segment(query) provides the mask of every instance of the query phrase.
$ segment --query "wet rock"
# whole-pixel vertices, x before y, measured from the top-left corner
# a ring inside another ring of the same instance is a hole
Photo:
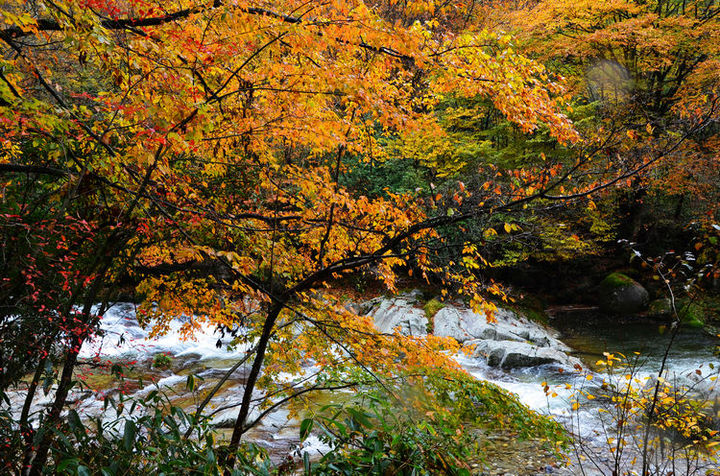
[[[549,364],[557,364],[570,367],[580,363],[580,361],[555,348],[538,346],[524,342],[504,341],[492,341],[482,340],[476,342],[474,353],[476,357],[485,357],[489,365],[509,369],[523,367],[531,367]]]
[[[180,356],[173,357],[173,366],[179,370],[183,370],[191,368],[197,365],[200,360],[202,359],[202,355],[193,352],[189,352]]]
[[[492,339],[496,338],[497,328],[488,325],[487,320],[484,316],[477,315],[471,311],[451,306],[447,306],[435,313],[434,320],[434,327],[433,331],[434,335],[442,337],[451,337],[461,343],[474,339]]]
[[[230,369],[208,368],[197,375],[206,380],[212,380],[224,378]],[[240,367],[233,372],[229,378],[229,380],[238,381],[245,381],[249,372],[249,369],[245,367]]]
[[[667,318],[671,317],[673,312],[672,307],[671,300],[668,298],[661,299],[657,299],[650,302],[648,306],[648,316],[655,318]]]
[[[436,313],[433,319],[433,334],[442,337],[451,337],[467,346],[471,346],[475,355],[486,359],[489,365],[507,369],[521,367],[527,367],[555,363],[565,366],[573,366],[580,363],[578,359],[568,356],[571,349],[559,340],[556,333],[509,310],[499,309],[494,313],[494,322],[488,322],[487,316],[455,305],[447,305]],[[373,317],[377,329],[382,332],[392,332],[395,328],[406,335],[423,336],[427,334],[428,321],[423,310],[418,307],[419,293],[410,294],[395,298],[374,300],[368,315]]]
[[[527,342],[542,347],[552,347],[564,352],[571,351],[568,347],[558,340],[555,333],[511,311],[503,309],[498,309],[495,314],[495,322],[488,322],[487,315],[474,313],[470,310],[449,306],[439,310],[434,319],[434,334],[438,336],[451,337],[462,343],[474,340],[506,341]]]
[[[621,273],[616,272],[609,275],[601,282],[599,292],[600,306],[602,310],[608,313],[625,315],[637,313],[647,309],[649,302],[649,293],[643,286],[629,277]]]

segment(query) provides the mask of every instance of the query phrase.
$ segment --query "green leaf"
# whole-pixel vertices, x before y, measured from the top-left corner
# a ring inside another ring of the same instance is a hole
[[[129,452],[133,447],[137,430],[135,424],[132,420],[126,420],[124,429],[123,442],[125,450]]]
[[[314,420],[311,418],[306,418],[301,422],[300,429],[300,438],[301,440],[305,440],[309,435],[314,423]]]
[[[57,466],[56,469],[57,472],[60,473],[67,469],[68,467],[78,465],[80,461],[76,458],[69,458],[71,459],[66,459],[61,461]]]
[[[80,431],[85,432],[85,428],[77,412],[72,408],[68,413],[68,422],[70,427],[72,431],[76,432]]]
[[[348,408],[347,410],[349,414],[353,417],[353,419],[362,425],[367,428],[371,428],[373,426],[371,422],[368,417],[367,413],[361,410],[354,408]]]
[[[303,464],[304,470],[307,475],[311,474],[310,471],[311,467],[310,466],[310,461],[308,452],[303,452]]]

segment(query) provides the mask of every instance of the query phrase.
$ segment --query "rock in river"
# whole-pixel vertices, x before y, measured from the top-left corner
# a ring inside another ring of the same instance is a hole
[[[451,337],[469,347],[476,357],[484,357],[490,365],[506,368],[529,367],[552,363],[568,366],[579,364],[579,360],[566,354],[571,350],[559,340],[554,332],[507,309],[498,309],[495,313],[495,322],[488,322],[487,316],[456,305],[447,305],[436,313],[433,319],[433,332],[436,336]],[[394,328],[407,335],[422,336],[427,334],[428,320],[418,302],[409,295],[375,301],[369,313],[374,319],[376,327],[380,332],[392,332]]]
[[[610,274],[601,282],[599,292],[600,296],[600,307],[607,313],[628,315],[643,311],[647,308],[649,301],[649,293],[643,286],[629,277],[621,273],[616,272]]]
[[[466,345],[474,345],[474,356],[485,356],[489,365],[506,369],[522,367],[532,367],[547,364],[557,364],[568,367],[580,364],[579,360],[556,348],[550,347],[543,347],[524,342],[500,341],[479,340],[466,342]]]
[[[414,336],[423,336],[427,335],[428,320],[422,308],[414,307],[412,298],[401,296],[396,298],[380,300],[378,305],[371,310],[369,314],[374,320],[375,326],[380,332],[387,333],[391,333],[397,327],[402,334]]]

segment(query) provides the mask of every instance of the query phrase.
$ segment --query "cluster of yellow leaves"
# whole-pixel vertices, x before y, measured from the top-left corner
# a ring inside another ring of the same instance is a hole
[[[640,355],[637,351],[630,357],[618,352],[614,353],[604,352],[604,358],[597,361],[596,365],[602,373],[596,374],[576,366],[579,376],[584,377],[579,384],[565,383],[552,388],[546,381],[542,383],[546,396],[557,398],[561,388],[571,393],[569,400],[572,411],[591,408],[596,409],[603,420],[607,449],[612,453],[639,445],[646,450],[652,459],[657,455],[664,459],[670,451],[662,445],[670,445],[677,450],[683,449],[688,454],[692,454],[701,461],[714,461],[717,454],[715,438],[718,432],[712,429],[711,421],[714,415],[714,403],[698,397],[692,388],[678,384],[660,376],[653,378],[641,375]],[[698,377],[715,381],[718,375],[711,363],[708,375],[703,376],[701,368],[695,371]],[[642,441],[651,413],[653,418],[650,424],[653,429],[647,442]],[[666,437],[673,434],[672,440]]]

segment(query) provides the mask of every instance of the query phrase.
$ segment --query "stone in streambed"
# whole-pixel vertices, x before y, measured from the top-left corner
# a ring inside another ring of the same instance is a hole
[[[469,309],[448,306],[438,311],[434,319],[434,335],[444,337],[451,337],[461,343],[473,340],[479,340],[526,342],[541,347],[552,347],[564,352],[569,352],[570,348],[560,341],[553,332],[532,321],[507,309],[498,309],[495,313],[495,322],[489,322],[484,314],[478,314]]]
[[[377,330],[383,333],[392,333],[394,329],[398,328],[401,333],[405,335],[418,336],[423,336],[427,335],[428,320],[423,310],[412,305],[411,299],[404,297],[399,297],[392,299],[385,299],[379,302],[378,306],[370,312],[369,316],[373,317],[375,326]]]
[[[448,304],[436,313],[432,321],[434,335],[441,337],[450,337],[467,347],[472,347],[472,352],[478,357],[484,358],[490,366],[506,368],[529,367],[552,363],[571,367],[581,362],[577,359],[566,354],[572,350],[559,340],[556,333],[512,311],[500,308],[494,313],[494,322],[488,322],[487,316],[459,306]],[[396,298],[388,298],[375,301],[369,315],[373,317],[376,328],[382,332],[392,332],[396,329],[406,335],[422,336],[427,334],[428,321],[424,312],[412,298],[401,296]]]
[[[514,340],[522,340],[520,337],[514,336],[505,329],[501,329],[488,323],[486,317],[476,314],[470,310],[459,308],[452,306],[447,306],[436,313],[434,317],[434,327],[433,334],[442,337],[451,337],[461,343],[474,339],[498,339],[498,333],[503,334],[502,338]]]
[[[671,300],[668,298],[663,298],[661,299],[657,299],[650,302],[648,308],[648,316],[655,318],[662,318],[664,319],[672,317],[673,312]]]
[[[468,345],[475,344],[474,353],[476,357],[486,357],[488,365],[508,369],[524,367],[532,367],[547,364],[556,364],[571,367],[581,362],[577,359],[572,357],[557,349],[549,347],[542,347],[524,342],[479,340],[467,342]]]
[[[621,273],[616,272],[609,275],[601,282],[599,292],[600,305],[601,309],[607,313],[624,315],[633,314],[643,311],[648,307],[649,299],[649,293],[643,286],[631,278]]]

